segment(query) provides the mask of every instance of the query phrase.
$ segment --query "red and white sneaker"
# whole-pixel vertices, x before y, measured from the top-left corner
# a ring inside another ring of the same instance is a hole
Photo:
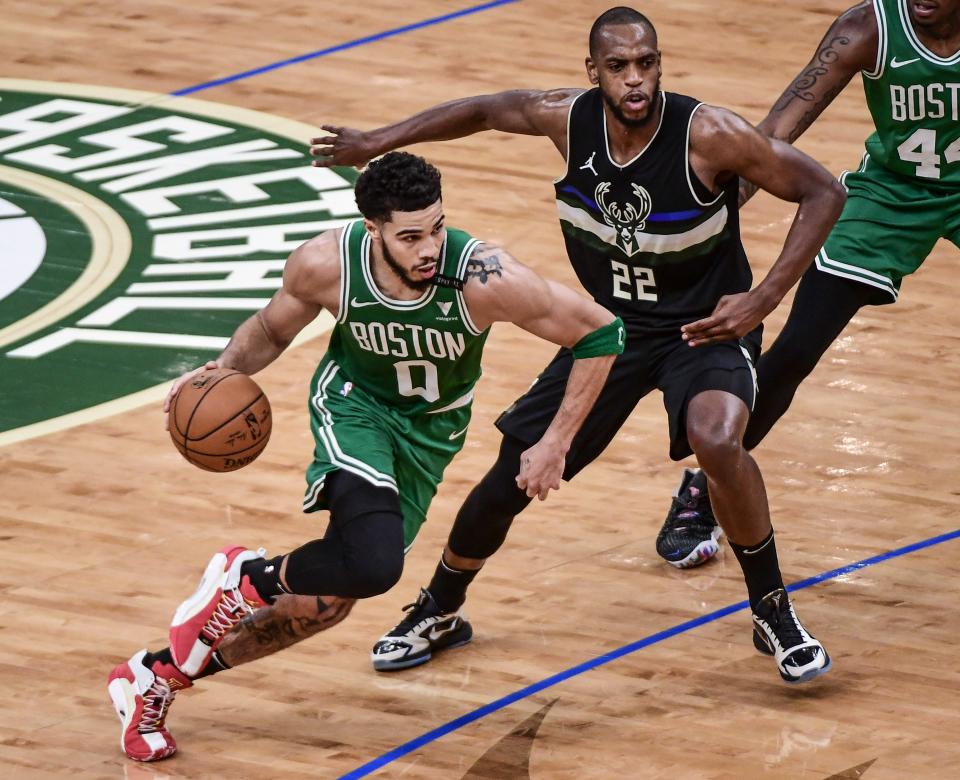
[[[213,556],[207,566],[196,592],[179,606],[173,618],[169,636],[171,653],[175,663],[187,676],[194,677],[205,667],[224,636],[238,624],[241,619],[266,603],[257,593],[247,577],[241,577],[240,570],[245,562],[263,557],[264,550],[253,551],[240,546],[230,546],[222,549]]]
[[[165,726],[165,717],[178,690],[192,686],[192,681],[173,666],[156,662],[152,668],[146,667],[143,662],[146,651],[142,649],[127,661],[115,667],[108,678],[108,692],[122,724],[121,739],[121,748],[128,757],[136,761],[147,762],[160,760],[173,755],[177,749],[176,742]]]

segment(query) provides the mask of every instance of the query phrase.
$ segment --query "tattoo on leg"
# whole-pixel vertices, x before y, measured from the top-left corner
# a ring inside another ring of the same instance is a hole
[[[350,613],[355,600],[336,597],[290,596],[280,596],[274,604],[260,609],[242,620],[238,626],[224,638],[219,649],[222,659],[232,667],[275,653],[339,623]]]

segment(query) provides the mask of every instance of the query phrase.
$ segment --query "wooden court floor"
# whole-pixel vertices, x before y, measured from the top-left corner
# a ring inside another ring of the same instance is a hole
[[[796,593],[797,610],[835,658],[830,675],[797,689],[782,684],[770,661],[754,654],[746,612],[710,617],[745,597],[739,570],[726,546],[712,563],[689,572],[674,571],[657,559],[652,545],[680,472],[668,459],[665,417],[659,397],[644,399],[615,443],[591,469],[518,520],[507,544],[476,581],[467,605],[477,639],[419,669],[382,677],[369,668],[368,649],[428,579],[458,504],[494,458],[496,413],[524,390],[552,349],[507,326],[491,335],[467,447],[451,467],[396,590],[358,606],[346,623],[282,654],[218,676],[179,697],[168,720],[181,752],[169,761],[142,767],[124,759],[104,682],[111,667],[140,647],[161,648],[172,609],[193,587],[210,552],[228,541],[280,552],[321,534],[323,519],[298,512],[311,442],[305,414],[306,383],[327,342],[323,336],[290,351],[258,377],[275,406],[274,438],[257,464],[231,475],[212,475],[187,466],[167,441],[157,404],[0,448],[0,778],[308,778],[340,776],[509,694],[649,636],[659,641],[528,695],[385,763],[376,776],[419,778],[858,778],[889,780],[960,777],[958,539],[929,546],[824,581]],[[756,453],[767,482],[786,580],[793,582],[957,530],[959,506],[957,251],[942,243],[905,287],[899,303],[859,314],[802,389],[790,413]],[[471,0],[344,3],[137,0],[126,3],[0,0],[2,76],[167,93],[469,8]],[[518,0],[197,92],[194,98],[266,112],[313,126],[326,122],[368,128],[453,97],[510,88],[581,85],[587,30],[606,3]],[[759,119],[810,54],[843,0],[749,3],[742,0],[652,0],[639,7],[659,26],[665,86]],[[490,135],[416,148],[443,169],[448,221],[505,246],[546,275],[573,283],[556,224],[550,182],[563,163],[546,140]],[[870,126],[857,79],[798,144],[835,172],[857,165]],[[741,215],[747,248],[759,274],[774,260],[792,213],[789,206],[761,195]],[[786,303],[769,319],[768,343],[784,319]]]

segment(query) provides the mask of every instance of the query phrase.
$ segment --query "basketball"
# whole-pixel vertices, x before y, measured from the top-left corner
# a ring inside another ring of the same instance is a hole
[[[266,395],[251,377],[232,369],[214,369],[201,372],[185,383],[171,401],[169,413],[169,432],[176,449],[191,463],[207,471],[224,472],[237,470],[254,461],[264,449],[270,437],[272,427],[271,408]]]

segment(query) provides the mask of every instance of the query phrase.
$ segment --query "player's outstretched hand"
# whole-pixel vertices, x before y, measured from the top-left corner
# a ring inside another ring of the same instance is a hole
[[[330,135],[311,138],[310,154],[316,158],[312,163],[313,167],[348,166],[362,167],[376,155],[377,151],[372,141],[370,133],[350,128],[327,125],[322,125],[321,129]]]
[[[171,402],[185,382],[194,376],[206,370],[213,370],[219,367],[217,361],[209,361],[203,366],[195,369],[184,374],[175,381],[163,403],[164,421],[165,429],[169,431],[169,412]]]
[[[681,336],[692,348],[721,341],[737,339],[747,334],[760,324],[772,308],[752,291],[750,292],[724,296],[719,300],[712,314],[708,317],[681,327]]]
[[[527,497],[537,497],[542,501],[546,499],[551,489],[558,490],[565,465],[565,455],[555,446],[541,440],[537,444],[523,452],[520,459],[520,471],[516,478],[517,486],[526,492]]]

